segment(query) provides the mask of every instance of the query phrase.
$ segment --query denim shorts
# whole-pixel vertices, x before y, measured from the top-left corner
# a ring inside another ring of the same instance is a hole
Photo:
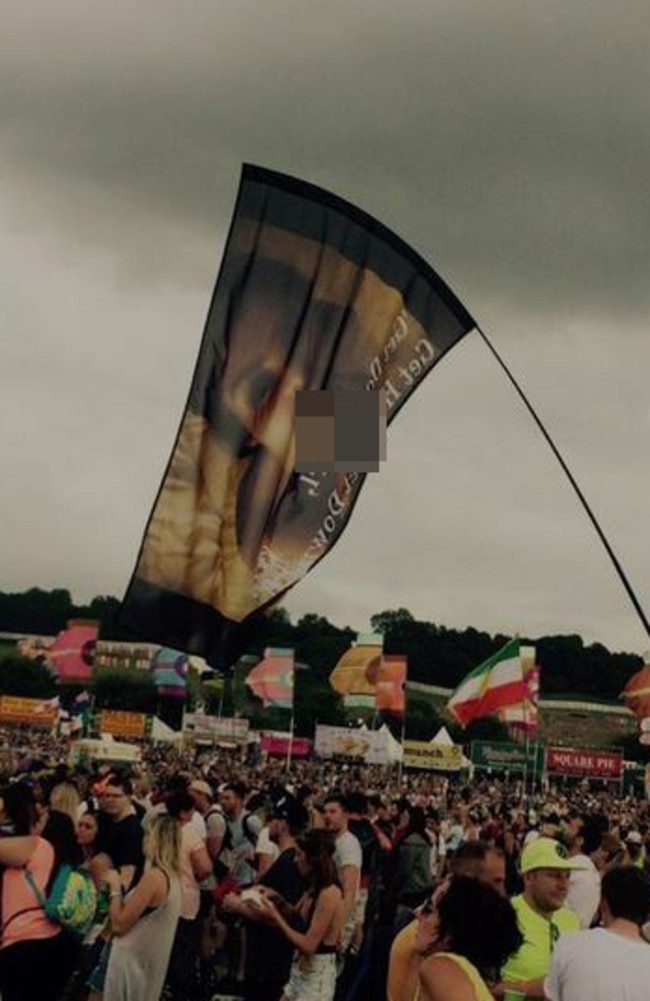
[[[336,985],[336,954],[316,954],[308,957],[297,954],[293,962],[288,983],[284,989],[284,995],[287,1001],[333,1001]]]

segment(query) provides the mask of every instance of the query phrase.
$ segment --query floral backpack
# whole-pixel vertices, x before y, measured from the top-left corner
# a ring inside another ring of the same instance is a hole
[[[83,938],[91,928],[97,907],[97,891],[90,873],[63,863],[58,870],[49,894],[47,897],[36,884],[31,873],[25,869],[25,877],[36,897],[49,919],[63,928]]]

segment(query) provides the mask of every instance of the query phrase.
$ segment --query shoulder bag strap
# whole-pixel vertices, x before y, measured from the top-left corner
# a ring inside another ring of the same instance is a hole
[[[13,921],[25,914],[43,909],[44,905],[41,901],[39,895],[41,892],[34,882],[32,875],[28,872],[26,868],[23,868],[23,873],[28,883],[39,901],[37,906],[23,908],[12,914],[9,918],[0,928],[0,944],[2,943],[7,929]],[[2,878],[0,881],[2,888],[0,892],[0,916],[2,912],[1,908],[4,895],[4,877],[5,869],[2,874]]]

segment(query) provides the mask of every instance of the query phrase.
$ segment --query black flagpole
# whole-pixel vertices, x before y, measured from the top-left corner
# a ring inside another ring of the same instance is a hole
[[[644,627],[646,633],[650,638],[650,623],[610,544],[579,486],[543,423],[527,398],[519,384],[481,327],[477,325],[476,329],[502,369],[527,409],[552,451],[568,479],[592,524],[612,563],[622,584]]]

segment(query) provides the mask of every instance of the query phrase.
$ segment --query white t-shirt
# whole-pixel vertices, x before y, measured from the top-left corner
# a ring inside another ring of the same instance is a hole
[[[632,940],[604,929],[599,928],[561,937],[555,948],[551,971],[545,982],[545,993],[549,1001],[647,1001],[650,994],[650,945]]]
[[[455,853],[460,847],[463,842],[465,832],[462,824],[458,822],[454,822],[449,829],[446,840],[446,850],[450,853]]]
[[[354,934],[357,918],[356,904],[358,899],[362,864],[362,851],[360,843],[357,837],[349,831],[345,831],[336,837],[334,859],[339,874],[344,867],[349,866],[357,867],[357,875],[354,902],[349,913],[347,921],[341,935],[340,946],[344,951],[348,948]]]
[[[566,906],[576,912],[579,916],[582,929],[589,929],[597,912],[600,900],[601,880],[599,872],[591,859],[587,855],[580,854],[572,857],[572,862],[580,865],[581,869],[575,869],[571,874],[566,902]]]
[[[334,860],[338,871],[347,866],[353,866],[357,867],[360,874],[362,863],[362,852],[360,843],[356,836],[349,831],[345,831],[336,838],[335,847]]]
[[[273,862],[279,857],[280,851],[278,845],[271,841],[269,831],[269,827],[265,826],[261,831],[258,837],[255,852],[257,854],[270,856]]]
[[[441,834],[437,835],[431,832],[429,836],[432,842],[430,858],[430,871],[432,875],[437,878],[439,866],[442,861],[446,856],[446,847],[445,840]]]
[[[182,825],[181,834],[180,865],[181,875],[181,888],[182,892],[180,917],[191,920],[197,916],[200,904],[200,888],[193,871],[192,856],[194,852],[205,846],[205,842],[200,836],[192,822]]]

